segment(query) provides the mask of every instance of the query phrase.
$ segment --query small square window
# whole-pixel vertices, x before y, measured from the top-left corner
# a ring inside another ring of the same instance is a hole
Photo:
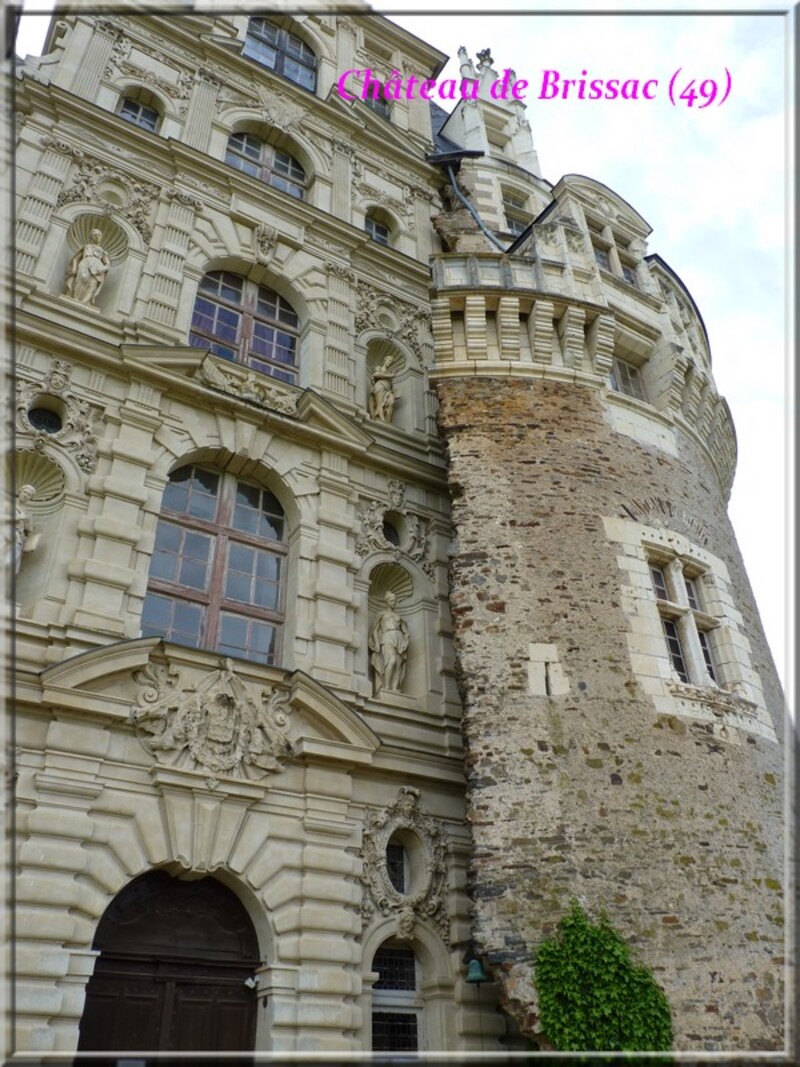
[[[387,226],[368,216],[365,220],[365,230],[372,240],[378,243],[388,246],[390,243],[390,232]]]
[[[609,271],[610,269],[610,263],[608,251],[605,249],[594,246],[594,257],[597,264],[604,270]]]
[[[634,286],[637,284],[636,274],[634,269],[622,263],[621,268],[623,277],[625,281]]]

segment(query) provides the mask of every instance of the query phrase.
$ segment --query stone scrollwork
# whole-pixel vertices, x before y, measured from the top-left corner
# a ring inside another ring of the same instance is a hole
[[[362,558],[375,551],[390,552],[395,562],[399,562],[402,557],[413,560],[430,579],[434,575],[434,566],[429,554],[429,541],[428,524],[426,520],[410,511],[405,501],[405,484],[394,479],[389,482],[389,499],[388,506],[376,499],[370,500],[359,512],[361,527],[356,539],[355,553]],[[401,515],[406,522],[402,544],[397,545],[388,540],[384,532],[386,517],[389,512]]]
[[[357,287],[356,332],[360,333],[368,329],[373,329],[380,324],[379,313],[382,307],[390,307],[400,320],[396,330],[384,329],[385,336],[404,342],[413,353],[419,364],[423,365],[423,356],[419,333],[420,324],[428,322],[428,316],[425,310],[378,289],[367,282],[359,280]]]
[[[152,183],[134,179],[113,167],[107,165],[92,157],[85,156],[69,185],[60,191],[56,202],[59,207],[68,203],[84,201],[96,204],[110,214],[116,213],[127,219],[140,234],[145,242],[149,244],[152,234],[150,220],[153,208],[159,197],[160,187]],[[105,203],[102,193],[103,184],[110,182],[116,183],[124,189],[127,199],[123,207]]]
[[[361,879],[365,891],[362,906],[362,922],[365,927],[377,912],[384,917],[394,916],[397,926],[397,937],[402,940],[413,939],[415,921],[431,920],[444,942],[449,945],[450,930],[446,904],[447,876],[446,853],[446,836],[441,823],[421,810],[419,789],[402,786],[393,804],[382,810],[370,809],[366,810],[362,846],[363,869]],[[410,882],[401,893],[392,882],[387,865],[387,847],[394,835],[402,835],[407,842],[415,841]]]
[[[152,660],[133,676],[140,689],[131,716],[139,739],[158,761],[172,766],[197,769],[206,775],[209,786],[216,787],[221,777],[260,779],[270,772],[279,771],[294,751],[286,733],[290,712],[288,692],[272,687],[262,689],[257,700],[253,699],[246,686],[235,674],[232,660],[225,658],[196,685],[185,686],[178,671],[167,661]]]
[[[228,365],[223,369],[219,362],[210,357],[205,358],[196,373],[196,377],[206,384],[217,390],[285,415],[296,415],[297,398],[294,394],[286,392],[267,377],[246,369]]]
[[[70,388],[72,366],[63,360],[54,360],[48,372],[42,380],[20,382],[17,388],[16,408],[18,429],[32,438],[33,449],[43,453],[49,444],[58,445],[71,455],[80,469],[91,474],[97,466],[97,442],[103,428],[101,409],[78,397]],[[52,410],[55,420],[52,426],[45,429],[31,419],[31,412],[37,409]]]

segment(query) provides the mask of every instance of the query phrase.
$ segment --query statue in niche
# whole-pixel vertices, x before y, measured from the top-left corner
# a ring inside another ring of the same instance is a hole
[[[370,661],[374,674],[374,691],[376,695],[383,690],[400,692],[406,669],[410,639],[407,625],[395,610],[396,598],[393,592],[387,592],[385,599],[386,607],[377,616],[370,631],[369,638]]]
[[[25,484],[19,489],[15,504],[15,511],[14,574],[19,572],[23,554],[34,550],[39,542],[41,535],[34,530],[32,517],[27,505],[36,493],[36,489],[33,485]]]
[[[374,419],[388,424],[392,422],[393,413],[397,397],[392,388],[393,381],[392,362],[391,356],[387,356],[382,363],[372,374],[372,382],[369,399],[369,414]]]
[[[70,261],[65,281],[65,295],[76,301],[94,307],[96,298],[103,285],[110,266],[110,259],[102,244],[102,232],[98,229],[93,229],[90,234],[90,241],[75,253]]]

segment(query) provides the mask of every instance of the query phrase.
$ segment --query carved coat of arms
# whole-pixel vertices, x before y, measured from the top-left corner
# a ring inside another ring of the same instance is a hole
[[[276,689],[262,689],[259,702],[252,699],[244,683],[237,677],[231,659],[223,659],[219,669],[211,672],[194,687],[182,686],[180,675],[169,663],[152,661],[133,677],[140,687],[133,718],[140,740],[160,761],[176,766],[193,766],[207,774],[210,782],[216,782],[220,776],[258,778],[269,772],[280,770],[285,760],[292,754],[292,745],[285,733],[289,715],[289,693]]]

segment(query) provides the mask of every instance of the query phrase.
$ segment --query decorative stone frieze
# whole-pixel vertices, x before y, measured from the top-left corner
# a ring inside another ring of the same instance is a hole
[[[285,415],[296,415],[297,397],[267,377],[235,364],[226,364],[224,369],[219,360],[207,355],[196,373],[196,377],[211,387],[220,391]]]
[[[168,661],[154,659],[133,676],[140,689],[131,715],[140,741],[159,761],[175,767],[193,766],[208,775],[208,785],[213,788],[221,777],[231,776],[258,779],[270,772],[279,771],[294,750],[285,732],[289,719],[289,692],[277,687],[262,688],[256,699],[234,672],[233,660],[221,659],[219,669],[212,671],[193,687],[184,686],[180,673]]]
[[[72,366],[64,360],[53,360],[49,371],[41,380],[20,382],[16,390],[17,428],[37,451],[43,452],[50,446],[57,446],[71,456],[80,469],[87,473],[93,472],[97,464],[97,441],[105,426],[101,409],[78,397],[70,388]],[[31,410],[42,407],[51,410],[60,422],[60,427],[46,430],[34,425],[30,417]]]
[[[362,845],[363,869],[361,880],[365,892],[362,907],[362,923],[367,926],[377,911],[384,917],[394,916],[397,922],[397,937],[403,941],[413,938],[415,921],[431,920],[445,944],[450,944],[450,925],[446,905],[447,878],[446,855],[446,836],[441,823],[421,810],[419,789],[402,785],[393,804],[382,810],[366,809]],[[410,872],[406,892],[401,892],[392,884],[387,867],[387,848],[394,835],[399,836],[410,859]]]

